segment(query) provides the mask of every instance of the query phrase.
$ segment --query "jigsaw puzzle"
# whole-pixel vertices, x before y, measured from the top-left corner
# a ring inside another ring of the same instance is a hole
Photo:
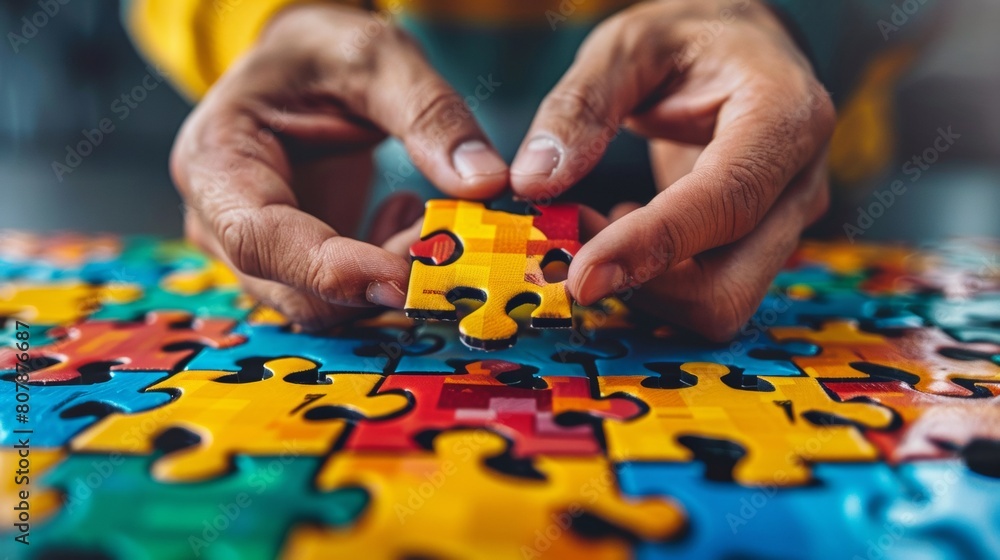
[[[463,341],[472,348],[497,349],[510,346],[517,336],[517,324],[508,314],[515,308],[529,303],[536,306],[531,315],[531,327],[570,327],[572,316],[571,303],[564,281],[550,283],[545,279],[544,269],[551,261],[567,263],[580,247],[578,209],[572,205],[553,205],[540,209],[538,215],[519,215],[485,208],[482,203],[450,200],[428,201],[421,232],[421,240],[412,246],[410,253],[414,260],[405,307],[410,316],[450,320],[456,318],[455,300],[467,298],[482,302],[482,306],[461,319],[459,330]]]
[[[1000,244],[983,239],[914,248],[806,241],[786,265],[750,324],[729,344],[712,344],[628,310],[626,303],[612,298],[590,308],[573,307],[561,281],[546,282],[550,262],[566,263],[579,248],[576,208],[556,205],[526,216],[491,210],[479,203],[432,201],[414,257],[407,312],[424,319],[457,318],[460,324],[417,320],[394,311],[317,333],[302,333],[277,312],[251,302],[225,267],[181,242],[138,237],[0,233],[0,475],[0,557],[33,559],[302,558],[752,558],[983,559],[1000,557],[1000,275],[995,263]]]

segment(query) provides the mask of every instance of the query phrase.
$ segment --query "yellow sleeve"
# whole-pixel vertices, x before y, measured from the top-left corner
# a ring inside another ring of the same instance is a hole
[[[126,7],[125,20],[133,41],[141,52],[189,99],[196,99],[202,96],[227,67],[252,45],[268,20],[281,9],[305,0],[133,0]],[[362,2],[341,2],[353,4]]]

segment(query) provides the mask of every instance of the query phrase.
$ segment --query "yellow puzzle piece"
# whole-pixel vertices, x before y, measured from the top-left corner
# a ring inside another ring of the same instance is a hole
[[[143,455],[153,453],[155,438],[169,428],[184,428],[201,438],[198,443],[168,453],[154,463],[153,474],[160,481],[190,481],[214,477],[227,472],[232,454],[275,455],[287,452],[315,456],[329,451],[343,431],[351,417],[377,418],[400,412],[409,405],[408,397],[398,394],[373,395],[382,376],[375,374],[313,374],[317,365],[303,358],[282,358],[266,362],[263,367],[271,374],[262,380],[239,382],[239,378],[248,374],[219,371],[182,371],[146,390],[177,392],[179,397],[163,407],[136,414],[110,414],[71,441],[72,450],[91,452],[118,452]],[[320,383],[305,381],[311,377]]]
[[[57,491],[43,487],[41,481],[43,475],[65,457],[65,451],[57,448],[39,448],[31,447],[28,459],[31,463],[26,467],[19,463],[22,459],[18,449],[6,448],[0,449],[0,466],[4,475],[0,484],[0,524],[8,530],[12,529],[12,524],[20,522],[19,515],[22,510],[13,509],[20,504],[20,491],[28,491],[30,523],[39,523],[55,512],[60,506],[62,501]],[[28,478],[22,480],[18,478],[21,469]]]
[[[893,419],[889,410],[873,404],[835,402],[829,398],[817,380],[809,377],[759,377],[757,390],[734,388],[730,384],[740,381],[731,377],[726,384],[725,376],[732,375],[727,367],[712,363],[686,363],[681,366],[686,381],[668,389],[650,386],[660,378],[643,376],[615,376],[597,378],[602,396],[624,393],[637,397],[649,406],[649,413],[629,421],[605,423],[609,455],[615,461],[691,461],[693,452],[678,441],[681,436],[697,436],[737,443],[746,450],[746,455],[737,462],[732,474],[737,482],[748,485],[797,485],[810,481],[809,461],[872,461],[877,459],[877,451],[854,426],[840,424],[817,425],[813,413],[826,413],[877,429],[887,427]]]
[[[466,558],[630,558],[628,542],[620,536],[582,538],[572,528],[573,522],[586,512],[640,538],[660,541],[678,533],[685,523],[679,505],[659,499],[627,500],[620,496],[612,469],[605,458],[536,457],[534,465],[546,480],[510,476],[489,469],[482,460],[504,454],[508,442],[489,431],[460,431],[442,433],[434,441],[435,453],[391,454],[344,452],[332,456],[317,477],[319,491],[360,485],[372,495],[372,503],[354,527],[337,529],[303,526],[293,529],[283,555],[289,559],[362,558],[368,559],[429,558],[457,559]]]
[[[239,288],[239,282],[234,273],[224,264],[220,260],[212,259],[205,268],[193,270],[184,269],[173,272],[163,279],[163,288],[169,291],[186,295],[197,294],[212,289]]]
[[[135,300],[142,296],[142,290],[137,286],[126,284],[113,284],[102,286],[94,286],[77,281],[41,285],[31,284],[8,284],[0,285],[0,317],[13,317],[33,324],[54,326],[73,324],[85,318],[97,309],[102,303],[127,303]]]
[[[579,247],[578,234],[579,220],[576,205],[553,205],[542,209],[540,215],[521,215],[486,209],[482,203],[456,200],[434,200],[427,203],[420,240],[411,247],[413,262],[405,308],[410,316],[449,320],[456,319],[455,299],[469,298],[485,302],[482,306],[461,319],[459,329],[463,342],[474,348],[498,349],[510,346],[516,338],[517,324],[507,313],[522,304],[537,304],[531,315],[531,326],[536,327],[570,327],[572,320],[572,304],[563,282],[546,283],[542,269],[550,261],[568,262]]]

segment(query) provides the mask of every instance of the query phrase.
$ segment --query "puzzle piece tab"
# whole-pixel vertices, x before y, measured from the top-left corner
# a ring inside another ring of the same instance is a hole
[[[593,356],[593,375],[608,376],[627,376],[642,375],[646,370],[646,364],[654,362],[686,363],[691,362],[713,362],[740,369],[746,375],[774,375],[797,376],[802,373],[791,359],[797,356],[807,356],[816,354],[818,347],[811,342],[794,342],[787,344],[776,344],[759,331],[744,334],[727,344],[715,344],[693,336],[679,334],[668,328],[660,328],[650,334],[631,330],[600,331],[593,343],[579,348],[577,355],[592,354],[603,350],[604,356],[597,355]]]
[[[332,456],[316,478],[320,491],[360,487],[370,492],[372,503],[354,528],[341,531],[305,526],[293,530],[282,557],[299,560],[337,557],[380,559],[417,558],[629,558],[627,539],[663,540],[676,534],[684,525],[684,515],[675,504],[664,499],[624,500],[618,493],[617,482],[605,458],[538,457],[532,466],[542,478],[511,476],[488,467],[488,459],[505,453],[506,441],[486,431],[447,432],[434,439],[435,452],[395,455],[347,451]],[[614,527],[610,531],[582,535],[584,516],[601,520],[597,525]],[[553,525],[559,534],[539,542],[538,533]]]
[[[30,425],[25,426],[33,429],[30,439],[33,446],[60,447],[68,444],[74,435],[101,418],[112,413],[128,414],[153,409],[168,403],[172,397],[163,392],[142,392],[148,387],[166,378],[169,372],[123,372],[111,374],[109,379],[103,379],[92,383],[30,386]],[[0,425],[0,446],[9,447],[17,443],[19,436],[13,432],[11,427],[5,423]],[[3,375],[3,389],[13,394],[14,373]]]
[[[602,454],[598,438],[594,432],[598,419],[625,420],[638,416],[643,410],[640,404],[625,398],[598,399],[591,396],[589,380],[581,377],[532,377],[532,372],[516,364],[495,360],[469,363],[462,371],[448,375],[390,375],[380,387],[379,393],[410,392],[416,404],[410,413],[393,419],[359,424],[345,445],[345,449],[402,453],[420,450],[420,437],[455,428],[488,428],[512,440],[514,455],[525,457],[539,454],[588,456]],[[570,413],[590,418],[590,423],[579,418],[571,425],[560,425],[560,415]]]
[[[243,337],[229,332],[236,323],[220,319],[193,319],[190,315],[176,312],[152,312],[140,322],[88,321],[65,329],[55,342],[47,346],[33,347],[30,356],[34,358],[44,357],[55,360],[55,364],[30,372],[30,383],[46,384],[75,382],[81,375],[81,368],[99,362],[108,364],[111,371],[143,370],[148,371],[170,371],[201,346],[222,347],[237,345],[245,341]],[[14,348],[0,349],[0,370],[13,370],[19,362]]]
[[[385,329],[351,329],[322,334],[314,333],[297,333],[288,327],[271,325],[252,325],[242,322],[232,333],[245,338],[246,343],[222,348],[208,348],[197,354],[184,368],[190,370],[221,370],[236,371],[241,368],[240,361],[257,358],[266,359],[283,357],[292,355],[308,359],[316,363],[325,371],[348,371],[360,373],[380,373],[392,371],[401,351],[396,351],[394,345],[402,336],[402,332]]]
[[[375,374],[319,374],[313,362],[300,358],[281,358],[264,363],[261,371],[244,370],[238,373],[221,371],[182,371],[146,390],[176,392],[180,395],[169,404],[158,409],[131,415],[110,414],[75,438],[71,445],[75,451],[150,454],[156,449],[155,439],[174,427],[195,435],[196,443],[189,437],[182,448],[169,452],[155,462],[153,474],[160,481],[193,481],[221,475],[229,469],[232,456],[237,454],[270,455],[281,453],[288,445],[294,445],[300,455],[320,456],[329,451],[350,422],[362,418],[382,418],[401,412],[409,406],[409,398],[401,394],[372,394],[382,377]],[[123,448],[126,435],[137,431],[145,435],[133,447]]]
[[[984,384],[980,388],[989,397],[979,398],[960,398],[924,393],[915,390],[903,381],[874,379],[867,381],[853,381],[847,380],[822,383],[842,401],[874,401],[891,409],[899,415],[901,425],[889,431],[867,430],[864,436],[878,447],[885,458],[895,463],[906,461],[950,457],[974,440],[980,439],[1000,442],[1000,384]]]
[[[434,200],[427,203],[420,240],[411,247],[413,262],[405,308],[410,316],[451,320],[456,318],[455,299],[469,298],[482,301],[483,305],[460,320],[459,328],[463,342],[472,347],[491,350],[509,347],[517,337],[517,323],[507,314],[522,303],[537,305],[531,314],[531,327],[570,327],[572,318],[572,304],[563,282],[547,283],[542,270],[550,260],[568,262],[579,248],[577,207],[572,205],[553,205],[543,208],[536,217],[486,209],[482,203],[452,200]]]
[[[887,409],[871,404],[835,402],[828,397],[817,380],[807,377],[746,377],[716,363],[688,363],[679,366],[666,364],[652,365],[651,370],[661,372],[660,377],[644,376],[602,377],[598,379],[602,397],[625,394],[634,396],[649,406],[649,413],[627,422],[609,422],[605,424],[609,456],[617,461],[691,461],[697,454],[682,439],[692,437],[733,443],[743,448],[745,455],[736,461],[731,474],[737,482],[748,485],[795,485],[807,483],[811,478],[808,463],[819,461],[873,461],[877,459],[876,449],[863,438],[859,430],[841,419],[873,428],[886,428],[893,418]]]

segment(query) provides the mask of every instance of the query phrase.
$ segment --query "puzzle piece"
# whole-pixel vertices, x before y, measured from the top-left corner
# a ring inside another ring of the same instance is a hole
[[[156,449],[155,440],[175,427],[197,436],[196,444],[186,437],[182,448],[168,453],[154,463],[153,475],[160,481],[193,481],[221,475],[229,469],[232,455],[268,455],[281,453],[286,445],[294,444],[299,454],[317,456],[328,452],[351,421],[361,418],[383,418],[402,412],[410,404],[407,396],[400,394],[373,394],[382,376],[374,374],[340,374],[318,373],[313,362],[300,358],[281,358],[263,363],[263,371],[256,372],[246,368],[239,373],[220,371],[182,371],[146,390],[176,392],[181,396],[162,408],[131,415],[111,414],[76,437],[72,443],[73,450],[89,452],[126,452],[134,454],[150,454]],[[147,436],[124,450],[123,439],[138,428]]]
[[[630,376],[639,375],[646,371],[646,364],[654,362],[713,362],[740,369],[747,375],[775,375],[798,376],[802,373],[792,361],[792,357],[812,355],[818,351],[816,344],[795,342],[788,344],[776,344],[759,331],[750,331],[729,343],[715,344],[698,337],[677,333],[668,328],[660,328],[650,334],[633,330],[600,331],[593,343],[579,349],[576,355],[584,357],[597,351],[604,354],[592,356],[588,365],[586,358],[582,360],[591,375],[610,376]]]
[[[314,558],[510,558],[533,557],[558,558],[629,558],[628,537],[657,541],[675,535],[684,525],[683,513],[672,503],[663,499],[625,500],[619,496],[616,481],[607,461],[600,457],[537,457],[532,466],[541,477],[517,477],[489,468],[490,459],[504,454],[506,441],[486,431],[446,432],[434,439],[435,452],[394,455],[348,451],[333,455],[316,478],[321,492],[348,487],[362,487],[372,495],[372,504],[352,530],[340,531],[303,525],[292,531],[282,557],[299,560]],[[613,526],[613,530],[582,535],[585,518],[601,520],[596,526]]]
[[[170,394],[159,392],[142,392],[148,387],[166,378],[169,372],[129,372],[112,374],[107,380],[83,380],[86,384],[30,386],[30,425],[24,426],[34,430],[31,438],[32,446],[59,447],[67,444],[75,434],[110,413],[129,414],[156,408],[169,402],[171,398]],[[0,445],[7,447],[16,444],[20,436],[12,432],[12,426],[0,425]],[[13,393],[14,373],[3,376],[4,389]]]
[[[20,505],[20,491],[28,491],[29,521],[32,526],[48,518],[58,510],[61,500],[58,493],[43,486],[41,482],[42,476],[65,458],[63,449],[42,447],[32,436],[32,443],[28,457],[29,464],[27,469],[22,469],[22,461],[21,449],[9,448],[6,444],[0,450],[0,467],[6,475],[1,478],[0,490],[0,533],[10,531],[14,523],[21,522],[18,518],[20,511],[13,508]],[[27,484],[21,485],[16,479],[17,470],[27,470]],[[24,546],[12,543],[13,535],[1,535],[7,546]]]
[[[872,296],[857,292],[846,291],[818,294],[800,294],[793,297],[786,295],[771,293],[765,297],[751,321],[751,326],[761,326],[760,330],[786,326],[816,326],[831,320],[854,320],[868,327],[882,329],[920,327],[924,325],[923,319],[898,303],[899,297],[886,298]]]
[[[186,312],[198,317],[206,318],[240,320],[248,314],[253,303],[237,289],[211,289],[195,294],[182,294],[173,292],[158,286],[148,286],[143,289],[141,297],[126,303],[116,303],[104,305],[92,315],[92,319],[130,321],[155,311],[169,311]]]
[[[297,333],[287,327],[268,325],[252,325],[242,322],[233,333],[245,338],[247,343],[223,348],[209,348],[197,354],[185,368],[189,370],[240,370],[240,361],[256,358],[276,358],[293,355],[305,358],[317,363],[326,371],[348,371],[360,373],[380,373],[392,371],[402,350],[395,346],[398,340],[405,340],[403,332],[384,329],[342,329],[331,334]]]
[[[828,397],[817,380],[807,377],[751,377],[714,363],[688,363],[675,370],[676,364],[652,364],[649,369],[660,372],[660,376],[632,376],[602,377],[598,379],[601,395],[606,397],[621,394],[631,395],[648,404],[650,413],[627,422],[605,423],[609,457],[617,461],[689,461],[697,457],[691,437],[729,442],[744,448],[745,455],[737,460],[732,470],[732,478],[745,485],[794,485],[807,483],[811,478],[808,463],[820,461],[872,461],[877,459],[876,449],[863,438],[858,429],[843,420],[873,428],[886,428],[893,419],[889,411],[877,405],[835,402]]]
[[[816,478],[822,483],[803,487],[786,488],[769,486],[750,488],[734,484],[705,482],[699,464],[635,462],[616,465],[622,490],[627,496],[647,498],[670,495],[681,504],[691,520],[691,530],[676,542],[638,544],[634,558],[647,559],[697,560],[710,558],[745,559],[783,559],[806,558],[820,560],[916,558],[920,555],[895,556],[896,546],[921,543],[899,521],[885,516],[885,505],[906,492],[905,484],[896,476],[895,469],[883,463],[823,463],[812,466]],[[890,530],[893,546],[886,549],[874,543],[884,542]],[[879,556],[867,554],[871,546]],[[924,518],[917,513],[912,520]]]
[[[239,282],[236,276],[225,264],[217,260],[212,260],[202,269],[182,269],[169,274],[163,281],[163,289],[183,295],[195,295],[211,290],[239,289]]]
[[[517,363],[539,369],[539,375],[585,377],[584,369],[573,359],[580,351],[587,351],[609,359],[621,350],[616,349],[606,352],[588,345],[588,340],[576,330],[560,330],[547,329],[535,331],[530,330],[520,334],[516,347],[492,351],[489,358]],[[451,371],[455,363],[472,361],[482,356],[477,351],[472,350],[462,343],[456,330],[449,325],[438,323],[426,323],[416,328],[414,335],[415,343],[400,348],[402,354],[394,371],[402,373],[439,373]]]
[[[823,347],[819,355],[794,357],[793,361],[809,375],[816,378],[831,379],[868,377],[850,364],[857,362],[864,362],[907,372],[918,376],[919,380],[913,387],[919,391],[949,396],[966,397],[971,395],[970,390],[953,382],[955,378],[984,382],[1000,382],[1000,364],[990,361],[991,357],[1000,354],[1000,345],[958,343],[937,328],[907,329],[890,337],[861,331],[855,323],[848,321],[830,321],[819,330],[802,327],[784,327],[771,329],[770,335],[777,341],[805,341],[815,343]],[[961,359],[949,357],[941,352],[961,357]]]
[[[74,234],[61,234],[41,236],[7,230],[0,232],[0,280],[16,280],[28,282],[48,282],[83,279],[87,281],[95,269],[99,269],[114,261],[121,252],[121,244],[117,237],[107,235],[90,237]]]
[[[913,306],[917,313],[921,315],[930,323],[939,327],[957,340],[963,342],[982,342],[1000,345],[1000,294],[981,295],[974,299],[940,299],[924,300]]]
[[[904,559],[925,557],[930,553],[935,558],[946,560],[984,559],[995,558],[1000,546],[1000,534],[996,529],[1000,524],[1000,502],[996,498],[1000,493],[1000,480],[971,473],[958,461],[923,461],[900,465],[897,470],[901,479],[907,482],[910,492],[899,492],[887,506],[884,517],[893,522],[896,530],[891,549],[897,558]]]
[[[455,299],[469,298],[484,302],[482,306],[461,319],[459,327],[463,342],[471,347],[491,350],[509,347],[517,337],[517,324],[507,313],[523,304],[536,304],[531,316],[531,327],[570,327],[572,318],[572,305],[564,282],[547,283],[543,274],[543,267],[551,260],[568,262],[580,247],[578,239],[578,208],[572,205],[552,205],[540,210],[540,216],[520,215],[486,209],[482,203],[452,200],[435,200],[427,202],[420,240],[410,248],[414,259],[405,308],[410,316],[450,320],[456,319]]]
[[[34,558],[107,558],[161,560],[198,557],[207,560],[268,560],[277,556],[284,534],[295,521],[312,521],[332,529],[351,524],[368,503],[366,492],[356,488],[339,489],[320,494],[313,491],[310,482],[319,465],[319,459],[299,455],[293,446],[274,456],[256,457],[236,456],[234,472],[220,478],[192,484],[161,484],[148,476],[155,458],[109,455],[72,455],[42,479],[43,483],[66,493],[67,504],[46,524],[32,524],[30,556]],[[97,487],[86,485],[98,479]]]
[[[866,430],[866,438],[877,446],[884,457],[894,462],[955,456],[942,443],[953,449],[960,449],[975,439],[1000,440],[1000,385],[990,384],[982,387],[991,394],[990,398],[959,398],[923,393],[915,390],[902,380],[846,381],[824,382],[824,386],[842,401],[874,401],[895,411],[900,417],[901,426],[888,431]]]
[[[451,428],[489,428],[513,441],[513,451],[517,456],[526,457],[540,454],[585,456],[602,454],[595,428],[598,419],[625,420],[638,416],[644,411],[640,404],[624,398],[596,399],[591,396],[590,380],[580,377],[532,377],[532,370],[499,359],[471,363],[453,375],[390,375],[380,387],[379,394],[409,392],[416,403],[410,413],[390,420],[358,424],[344,447],[351,450],[394,452],[407,452],[421,449],[421,438]],[[578,420],[571,425],[558,423],[561,414],[571,414],[587,416],[592,422]]]
[[[131,285],[116,285],[94,286],[76,281],[67,281],[62,283],[41,285],[27,284],[0,284],[0,316],[15,318],[29,323],[45,325],[67,325],[75,323],[87,317],[101,306],[116,302],[127,302],[135,300],[142,293],[139,287]]]
[[[176,312],[155,312],[146,316],[144,321],[131,323],[91,320],[66,329],[56,342],[48,346],[32,347],[31,358],[45,357],[58,362],[30,372],[30,383],[50,384],[75,382],[81,375],[81,368],[92,363],[108,363],[110,371],[146,370],[171,371],[200,346],[223,347],[237,345],[245,341],[244,337],[229,332],[234,326],[233,321],[214,319],[207,320],[193,319],[190,315]],[[16,349],[0,349],[0,370],[13,370],[18,363]]]

